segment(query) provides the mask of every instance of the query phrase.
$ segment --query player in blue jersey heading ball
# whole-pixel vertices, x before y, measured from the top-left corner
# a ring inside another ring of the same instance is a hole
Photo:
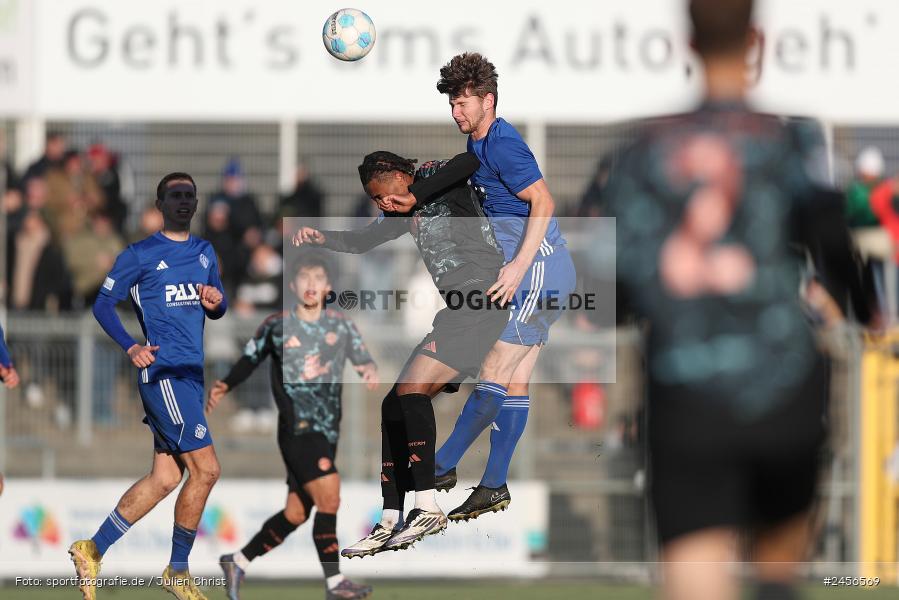
[[[206,318],[219,319],[227,309],[217,259],[210,242],[192,236],[188,229],[198,206],[197,188],[190,174],[172,173],[163,177],[157,188],[156,207],[164,214],[163,230],[126,248],[119,256],[104,283],[92,311],[106,333],[122,347],[138,370],[138,388],[146,416],[144,420],[154,435],[154,452],[151,472],[130,487],[91,539],[75,541],[69,549],[85,600],[94,600],[100,563],[108,548],[181,483],[185,469],[190,473],[175,503],[171,559],[161,578],[162,587],[181,600],[206,600],[188,573],[188,559],[207,498],[221,470],[203,410],[203,333]],[[117,303],[129,298],[140,323],[146,342],[140,345],[126,331],[114,310]]]

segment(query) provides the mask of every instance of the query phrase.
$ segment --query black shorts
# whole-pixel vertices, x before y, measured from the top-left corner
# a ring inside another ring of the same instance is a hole
[[[302,486],[311,481],[333,473],[337,473],[335,462],[337,445],[331,444],[323,434],[317,432],[313,432],[296,435],[286,432],[279,432],[278,443],[287,472],[287,482],[289,490],[299,493],[303,492]]]
[[[650,384],[649,448],[650,452],[650,490],[659,538],[663,544],[682,535],[713,527],[749,529],[779,523],[810,508],[813,502],[818,478],[821,449],[825,437],[824,416],[829,373],[823,362],[801,386],[768,415],[754,422],[738,422],[730,411],[710,398],[677,389]]]
[[[455,387],[455,391],[466,376],[477,377],[483,360],[499,338],[509,320],[509,310],[494,306],[479,308],[462,307],[454,309],[450,307],[443,308],[436,314],[432,324],[432,329],[417,347],[415,352],[429,356],[458,371],[461,375],[446,387]]]

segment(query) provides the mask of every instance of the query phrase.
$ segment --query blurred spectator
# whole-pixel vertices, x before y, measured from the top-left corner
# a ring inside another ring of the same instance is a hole
[[[295,179],[295,186],[293,192],[289,195],[282,197],[278,214],[278,218],[297,217],[322,217],[324,194],[316,183],[311,177],[305,162],[301,161],[296,168]]]
[[[89,147],[87,154],[89,165],[89,172],[98,185],[104,198],[104,210],[111,220],[115,230],[121,234],[124,230],[124,226],[127,216],[128,208],[122,196],[121,181],[118,169],[118,157],[111,153],[109,149],[102,143],[95,143]]]
[[[24,199],[17,201],[7,201],[5,205],[7,209],[7,219],[8,243],[15,235],[21,228],[28,212],[33,210],[42,212],[46,212],[47,196],[47,186],[44,177],[33,177],[24,181]]]
[[[128,238],[130,243],[133,243],[144,239],[160,231],[163,227],[164,222],[162,214],[155,206],[155,203],[150,203],[141,213],[139,228]]]
[[[85,170],[81,155],[76,150],[68,150],[65,155],[61,168],[49,167],[46,176],[48,189],[47,208],[46,216],[52,231],[58,240],[65,240],[83,229],[87,224],[88,219],[103,210],[105,203],[102,191],[93,175]]]
[[[241,243],[233,236],[229,226],[230,220],[230,206],[226,201],[215,200],[207,207],[204,238],[211,243],[218,257],[222,270],[222,280],[227,297],[233,296],[237,286],[246,270],[249,253]]]
[[[880,150],[872,146],[862,150],[856,159],[855,168],[855,177],[849,185],[846,192],[847,212],[847,219],[850,227],[872,227],[879,226],[880,222],[872,209],[870,201],[871,191],[882,182],[884,170],[884,159]]]
[[[228,223],[233,239],[251,249],[261,244],[263,223],[255,195],[247,191],[246,179],[240,161],[236,158],[231,158],[225,166],[222,176],[222,189],[214,194],[210,200],[210,206],[217,202],[225,202],[229,208]]]
[[[577,217],[600,217],[605,215],[606,209],[604,195],[603,193],[611,172],[613,164],[612,158],[608,155],[601,158],[595,170],[594,174],[583,195],[577,211]]]
[[[77,303],[81,306],[88,306],[92,305],[107,274],[111,269],[117,256],[124,248],[124,242],[116,231],[110,218],[104,214],[99,214],[92,219],[89,225],[64,242],[64,250],[68,266],[72,275],[74,292]]]
[[[249,315],[255,310],[260,310],[269,312],[281,310],[282,300],[282,281],[283,263],[282,258],[274,248],[265,244],[259,244],[252,252],[245,277],[237,288],[236,299],[236,309],[241,313]]]
[[[61,132],[51,131],[46,134],[44,154],[27,168],[22,178],[24,183],[33,177],[46,175],[49,169],[54,168],[61,168],[67,149],[67,142],[64,136]]]
[[[9,239],[7,257],[7,271],[9,275],[11,306],[16,309],[57,311],[71,308],[72,287],[69,273],[61,250],[52,238],[50,229],[46,221],[38,210],[28,210],[17,233]]]

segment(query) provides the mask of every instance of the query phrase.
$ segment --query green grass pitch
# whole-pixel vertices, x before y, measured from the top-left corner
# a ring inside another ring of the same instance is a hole
[[[450,581],[428,582],[374,582],[373,600],[556,600],[566,598],[579,598],[603,600],[654,600],[657,596],[649,587],[570,581],[501,582],[456,582]],[[241,600],[311,600],[324,598],[322,585],[315,582],[281,583],[250,582],[243,584]],[[899,588],[884,586],[874,589],[858,589],[843,587],[825,587],[821,585],[805,585],[804,600],[882,600],[899,598]],[[18,588],[7,582],[0,590],[0,597],[10,600],[73,600],[81,597],[76,589]],[[158,588],[142,589],[108,588],[98,592],[97,600],[164,600],[172,597]],[[225,600],[224,590],[219,589],[205,590],[210,600]]]

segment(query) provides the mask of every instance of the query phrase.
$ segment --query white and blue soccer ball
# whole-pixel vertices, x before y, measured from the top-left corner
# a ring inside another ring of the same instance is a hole
[[[344,8],[333,13],[326,21],[323,28],[323,42],[328,52],[337,59],[344,61],[356,61],[366,56],[371,50],[375,42],[376,36],[375,26],[369,16],[360,10],[351,8]]]

